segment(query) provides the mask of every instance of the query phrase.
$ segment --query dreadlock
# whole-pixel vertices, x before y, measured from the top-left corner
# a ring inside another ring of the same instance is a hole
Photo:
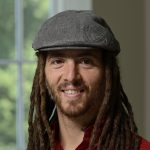
[[[137,132],[137,128],[135,124],[133,115],[132,108],[124,91],[120,82],[120,74],[118,65],[115,57],[109,54],[104,54],[105,71],[106,81],[106,86],[104,99],[102,104],[99,110],[93,131],[89,147],[89,150],[91,150],[96,149],[97,146],[97,150],[103,149],[101,150],[137,150],[139,149],[139,145],[140,139],[136,134]],[[101,125],[101,121],[104,117],[105,119],[105,124],[103,125],[103,129],[99,132],[99,128]]]
[[[30,98],[30,103],[29,118],[28,122],[29,124],[28,133],[29,131],[29,136],[27,150],[46,150],[50,149],[53,150],[53,133],[49,126],[48,117],[50,113],[47,108],[48,102],[47,100],[46,102],[46,98],[47,92],[46,94],[45,79],[44,70],[45,66],[46,54],[38,54],[37,52],[38,62],[34,78],[33,83],[32,90]]]
[[[137,128],[135,124],[133,115],[132,108],[124,91],[120,82],[120,74],[118,65],[116,59],[113,55],[108,53],[104,53],[105,75],[106,80],[105,87],[105,93],[103,101],[98,113],[95,123],[88,150],[138,150],[139,148],[140,139],[137,135]],[[50,110],[52,107],[50,101],[52,100],[47,100],[47,90],[45,84],[45,76],[44,71],[47,53],[43,52],[37,54],[38,58],[38,63],[33,82],[32,90],[30,98],[29,123],[29,128],[28,130],[29,134],[27,150],[54,150],[54,134],[50,127],[48,119],[50,115],[51,111]],[[104,122],[101,120],[105,120]],[[102,125],[102,129],[100,128]]]

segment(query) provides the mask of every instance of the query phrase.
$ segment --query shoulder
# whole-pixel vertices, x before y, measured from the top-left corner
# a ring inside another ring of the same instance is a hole
[[[150,150],[150,142],[148,141],[143,138],[141,138],[140,149],[138,150]]]

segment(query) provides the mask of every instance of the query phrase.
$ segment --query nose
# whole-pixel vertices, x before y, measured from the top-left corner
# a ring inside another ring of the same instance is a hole
[[[78,67],[75,61],[73,60],[68,60],[65,67],[64,72],[64,80],[72,82],[73,81],[79,78],[79,74]]]

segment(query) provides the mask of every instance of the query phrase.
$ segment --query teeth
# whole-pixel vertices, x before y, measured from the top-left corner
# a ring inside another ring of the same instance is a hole
[[[65,90],[67,91],[63,91],[67,94],[75,94],[79,93],[79,91],[73,90]]]

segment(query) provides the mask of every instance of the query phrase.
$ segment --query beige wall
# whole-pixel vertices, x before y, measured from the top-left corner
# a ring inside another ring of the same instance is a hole
[[[150,141],[150,0],[145,0],[145,47],[146,51],[145,55],[146,57],[145,62],[146,66],[145,69],[146,67],[145,82],[145,89],[146,87],[145,94],[146,99],[145,106],[145,119],[146,117],[145,124],[145,129],[146,135]]]
[[[123,1],[117,0],[110,1],[104,0],[93,0],[93,8],[96,13],[101,16],[105,18],[105,19],[111,27],[113,31],[120,43],[121,47],[121,52],[119,58],[121,73],[122,82],[126,93],[133,107],[134,112],[137,125],[139,129],[139,133],[143,136],[148,139],[150,138],[150,125],[148,120],[148,114],[150,114],[150,110],[147,106],[148,102],[148,87],[146,79],[146,76],[148,80],[147,72],[148,68],[148,62],[144,61],[150,57],[145,54],[148,52],[148,45],[146,50],[145,35],[146,31],[145,26],[145,19],[145,14],[144,1],[138,0],[127,0]],[[147,62],[147,67],[146,65]],[[147,90],[147,95],[146,93]]]

